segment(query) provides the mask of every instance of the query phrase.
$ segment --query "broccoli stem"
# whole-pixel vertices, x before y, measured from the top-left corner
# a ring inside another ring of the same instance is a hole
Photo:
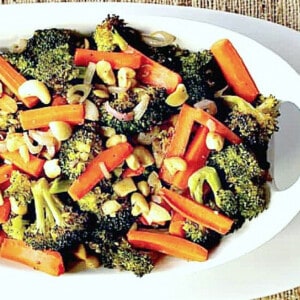
[[[32,187],[31,188],[34,200],[35,207],[36,221],[36,226],[39,232],[43,234],[45,234],[46,230],[45,229],[45,220],[44,205],[44,201],[41,187],[40,180],[39,181],[32,183]]]

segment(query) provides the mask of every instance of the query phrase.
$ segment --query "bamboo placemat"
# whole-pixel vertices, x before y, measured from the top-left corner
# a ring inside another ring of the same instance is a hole
[[[95,2],[117,2],[140,3],[162,4],[167,5],[185,6],[203,8],[224,11],[254,17],[276,23],[290,28],[295,30],[300,31],[300,0],[108,0],[110,1],[102,0],[88,0]],[[300,300],[300,287],[296,287],[296,288],[276,294],[257,299],[255,300]],[[69,0],[65,1],[61,0],[0,0],[0,4],[32,3],[53,2],[87,2],[84,0]]]

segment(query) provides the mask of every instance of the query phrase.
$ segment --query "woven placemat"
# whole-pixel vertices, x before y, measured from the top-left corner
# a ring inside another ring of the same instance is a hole
[[[123,1],[117,0],[116,0],[110,2],[150,3],[155,4],[160,4],[195,7],[206,8],[230,12],[255,17],[266,20],[289,27],[290,28],[300,31],[300,0],[127,0]],[[67,1],[57,0],[53,1],[49,0],[0,0],[0,3],[4,4],[23,3],[52,2],[86,2],[83,0],[71,0]],[[97,1],[95,2],[109,2],[104,0]]]
[[[300,0],[107,0],[87,0],[91,2],[116,2],[139,3],[161,4],[168,5],[185,6],[203,8],[230,12],[253,17],[269,21],[300,31]],[[299,287],[276,294],[254,300],[300,300],[300,287]],[[66,1],[60,0],[0,0],[0,4],[32,3],[53,2],[86,2],[86,0],[68,0]]]

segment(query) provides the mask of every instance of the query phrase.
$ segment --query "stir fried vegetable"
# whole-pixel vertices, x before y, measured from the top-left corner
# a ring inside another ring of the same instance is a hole
[[[132,272],[140,277],[151,272],[160,258],[165,255],[201,262],[208,260],[211,249],[222,246],[222,239],[268,208],[269,194],[267,186],[269,165],[265,156],[271,136],[278,130],[278,102],[274,96],[261,95],[246,66],[231,42],[227,40],[217,41],[210,49],[191,51],[176,44],[176,37],[164,32],[146,33],[130,27],[117,16],[113,15],[100,22],[90,34],[84,35],[71,30],[53,29],[37,30],[18,53],[0,53],[0,124],[1,130],[0,153],[0,257],[16,261],[55,276],[62,274],[83,263],[87,268],[103,267]]]

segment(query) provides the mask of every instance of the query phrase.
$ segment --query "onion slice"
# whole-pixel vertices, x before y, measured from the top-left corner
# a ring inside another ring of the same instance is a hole
[[[132,121],[134,118],[134,114],[133,112],[123,113],[119,112],[110,106],[109,102],[107,100],[104,104],[104,107],[108,113],[117,119],[121,121]]]
[[[141,101],[135,106],[133,110],[134,114],[134,120],[140,120],[142,118],[146,111],[148,107],[150,100],[150,99],[149,95],[145,94],[144,96],[143,94]]]

